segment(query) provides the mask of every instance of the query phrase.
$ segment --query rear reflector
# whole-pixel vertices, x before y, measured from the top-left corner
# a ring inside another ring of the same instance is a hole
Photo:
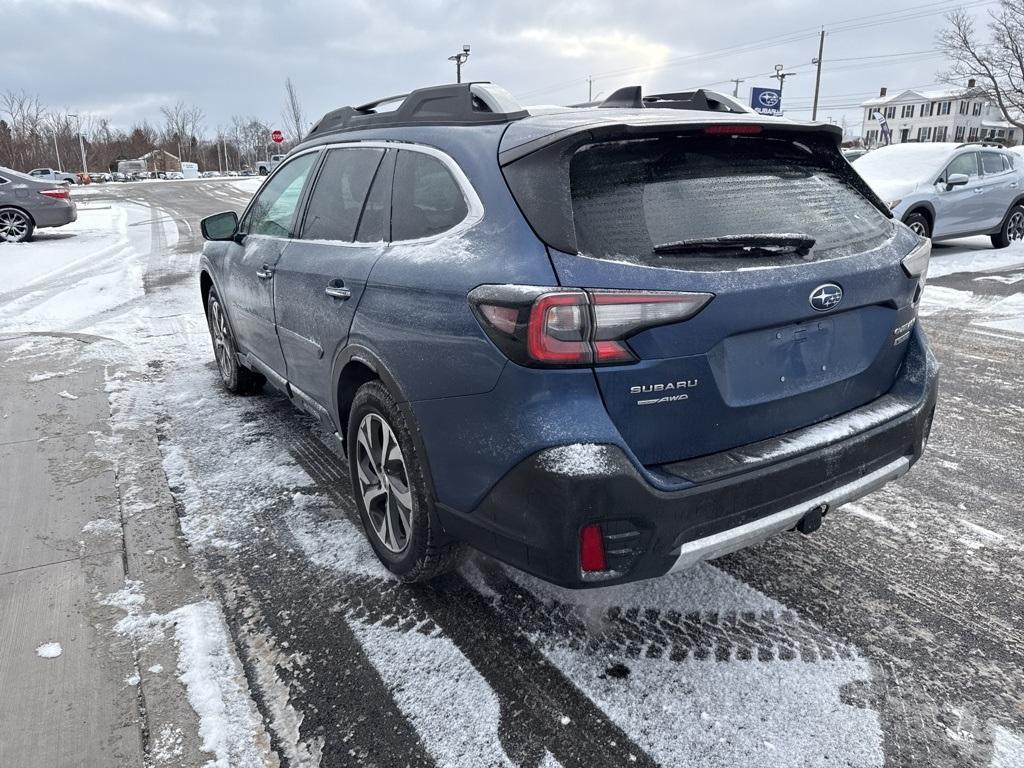
[[[40,190],[39,194],[52,198],[63,199],[70,199],[70,193],[68,187],[59,187],[57,188],[44,190]]]
[[[704,133],[708,135],[755,135],[762,133],[762,128],[760,125],[740,124],[736,125],[724,124],[717,124],[704,127]]]
[[[582,572],[598,572],[607,570],[603,538],[601,527],[595,523],[582,527],[580,537],[580,563]]]

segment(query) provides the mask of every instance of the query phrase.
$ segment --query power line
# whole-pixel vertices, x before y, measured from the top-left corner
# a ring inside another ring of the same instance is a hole
[[[967,2],[945,1],[937,3],[927,3],[906,8],[849,18],[823,25],[830,35],[921,18],[950,12],[959,8],[966,9],[995,4],[999,0],[975,0]],[[736,55],[762,49],[767,45],[773,47],[817,37],[821,26],[797,30],[750,42],[669,59],[656,65],[660,70],[699,60],[703,61],[716,59],[728,55]],[[520,97],[525,98],[556,91],[583,82],[584,78],[580,77],[520,93]],[[634,66],[597,73],[592,79],[600,79],[643,71],[653,68],[649,66]]]

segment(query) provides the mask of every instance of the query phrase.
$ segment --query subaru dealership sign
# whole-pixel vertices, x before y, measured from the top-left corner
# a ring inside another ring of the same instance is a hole
[[[751,107],[757,112],[762,114],[775,115],[781,113],[781,89],[752,87],[751,90]]]

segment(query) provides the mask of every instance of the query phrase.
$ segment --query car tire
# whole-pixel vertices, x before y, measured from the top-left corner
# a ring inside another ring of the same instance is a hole
[[[447,538],[441,528],[425,476],[424,465],[405,417],[385,385],[377,379],[366,383],[357,391],[350,411],[346,440],[354,500],[370,544],[383,565],[403,582],[422,582],[436,577],[457,567],[465,550],[465,545]]]
[[[928,219],[923,213],[915,211],[909,214],[903,221],[911,230],[922,237],[931,237],[931,225]]]
[[[215,289],[210,289],[207,301],[207,318],[216,361],[225,389],[234,394],[251,394],[259,391],[266,380],[264,376],[247,368],[238,362],[237,350],[226,315]]]
[[[15,243],[27,241],[32,237],[35,226],[31,216],[17,208],[0,208],[0,242],[8,242]]]
[[[999,233],[991,236],[992,246],[997,249],[1006,248],[1013,242],[1024,240],[1024,206],[1018,204],[1012,207],[1008,213],[1001,229]]]

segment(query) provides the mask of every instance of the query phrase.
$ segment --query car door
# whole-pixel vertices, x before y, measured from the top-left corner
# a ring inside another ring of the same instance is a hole
[[[983,207],[981,198],[983,194],[978,153],[973,150],[956,156],[947,166],[935,184],[936,195],[934,199],[935,219],[933,230],[933,237],[943,237],[971,230],[980,215]],[[954,174],[963,174],[969,177],[968,184],[947,189],[946,181]]]
[[[319,155],[319,150],[297,156],[266,182],[250,204],[240,223],[239,243],[230,247],[225,268],[227,309],[240,351],[250,354],[271,370],[284,377],[286,368],[275,325],[273,290],[274,272],[282,252],[295,230],[296,217],[306,181]]]
[[[983,193],[982,200],[983,204],[979,213],[981,219],[978,229],[987,231],[1000,226],[1011,204],[1019,196],[1019,179],[1013,171],[1010,161],[1003,153],[995,151],[981,151],[981,155]]]
[[[381,147],[356,146],[327,149],[307,199],[299,237],[288,244],[277,266],[274,283],[277,326],[287,368],[287,377],[292,386],[327,409],[331,404],[331,374],[335,354],[346,344],[352,320],[370,273],[387,246],[390,211],[390,188],[395,152]]]

